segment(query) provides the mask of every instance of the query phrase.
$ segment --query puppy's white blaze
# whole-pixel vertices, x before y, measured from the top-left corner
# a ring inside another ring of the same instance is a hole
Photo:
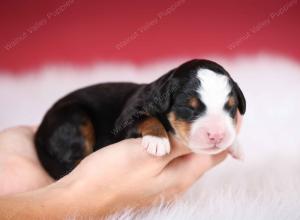
[[[189,147],[195,151],[206,151],[212,153],[217,153],[224,149],[232,144],[234,140],[236,135],[233,121],[228,112],[224,110],[224,106],[228,99],[228,96],[231,90],[228,77],[224,75],[216,73],[208,69],[200,69],[197,74],[198,79],[200,80],[201,84],[197,91],[202,102],[205,104],[206,108],[205,114],[192,123],[190,141]],[[210,141],[207,136],[207,132],[224,133],[224,137],[220,143],[216,144],[216,149]]]
[[[199,93],[201,98],[202,102],[204,102],[207,108],[207,113],[217,113],[223,110],[224,105],[231,90],[231,88],[229,84],[229,80],[227,76],[219,74],[207,69],[200,69],[197,74],[197,76],[201,83],[201,85],[197,92]]]

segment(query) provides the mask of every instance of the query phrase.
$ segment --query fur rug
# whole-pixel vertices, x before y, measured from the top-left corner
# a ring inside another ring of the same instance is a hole
[[[266,55],[260,55],[253,57],[241,57],[229,60],[218,58],[212,58],[225,67],[239,84],[243,91],[247,100],[247,110],[239,140],[244,147],[246,158],[244,162],[236,161],[230,158],[204,176],[188,191],[184,197],[172,205],[156,207],[135,216],[129,211],[116,215],[111,218],[126,219],[186,219],[238,219],[254,219],[258,220],[273,219],[300,219],[300,132],[299,128],[300,122],[300,64],[285,58]],[[124,81],[149,82],[179,64],[186,59],[177,59],[140,66],[121,63],[102,63],[84,68],[80,67],[63,65],[48,66],[36,71],[29,72],[25,75],[16,77],[5,73],[0,75],[0,98],[1,102],[0,129],[10,126],[22,124],[38,124],[45,112],[55,100],[73,89],[95,83],[109,81]]]

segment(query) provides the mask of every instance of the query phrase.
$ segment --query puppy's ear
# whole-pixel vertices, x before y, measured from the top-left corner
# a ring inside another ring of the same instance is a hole
[[[233,88],[237,96],[238,102],[238,108],[241,114],[243,115],[246,111],[246,101],[244,96],[240,88],[237,83],[233,81]]]
[[[147,101],[146,106],[149,108],[147,109],[150,114],[161,114],[167,112],[171,106],[173,101],[173,98],[178,89],[178,81],[177,79],[173,77],[175,70],[173,70],[168,73],[154,82],[149,85],[150,87],[149,89],[152,91],[147,98]]]

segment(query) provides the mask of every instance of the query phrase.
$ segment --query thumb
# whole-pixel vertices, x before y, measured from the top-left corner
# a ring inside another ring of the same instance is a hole
[[[171,185],[177,185],[180,189],[184,189],[184,190],[194,183],[194,182],[208,170],[218,164],[225,159],[227,155],[227,151],[224,151],[216,155],[204,155],[192,153],[177,158],[170,162],[161,173],[161,177]]]

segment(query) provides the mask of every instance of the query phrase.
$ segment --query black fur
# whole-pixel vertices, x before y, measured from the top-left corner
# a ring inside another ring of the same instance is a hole
[[[77,90],[59,100],[46,114],[35,136],[35,142],[39,158],[43,166],[53,178],[58,179],[70,172],[84,156],[84,144],[85,140],[79,129],[82,124],[90,122],[94,128],[92,132],[95,138],[94,151],[103,147],[127,138],[136,137],[140,136],[137,129],[137,124],[151,116],[159,119],[168,132],[175,132],[166,116],[170,111],[174,111],[177,116],[184,120],[191,121],[202,115],[205,111],[205,107],[199,98],[200,106],[196,109],[191,108],[186,104],[189,97],[196,96],[195,89],[200,85],[200,81],[196,78],[196,74],[199,68],[205,68],[210,69],[218,73],[227,75],[231,79],[234,92],[238,99],[238,107],[241,113],[245,114],[246,104],[245,99],[237,84],[232,80],[224,68],[214,62],[206,60],[191,60],[170,71],[155,81],[149,84],[119,83],[108,83],[100,84]]]

